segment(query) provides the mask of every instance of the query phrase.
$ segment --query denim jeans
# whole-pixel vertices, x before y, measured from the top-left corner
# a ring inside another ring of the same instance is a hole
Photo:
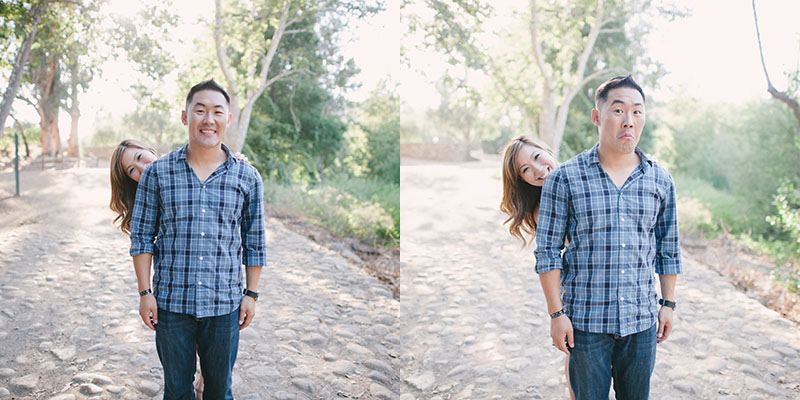
[[[592,333],[574,330],[574,348],[570,349],[569,368],[569,378],[576,400],[608,400],[609,390],[612,378],[617,400],[638,400],[649,399],[650,379],[655,364],[657,336],[657,324],[644,331],[623,337],[617,335]]]
[[[233,399],[231,387],[232,381],[232,370],[237,356],[239,339],[238,310],[226,315],[204,318],[197,318],[187,314],[173,313],[159,308],[156,329],[156,347],[164,372],[164,400],[194,400],[193,378],[196,367],[196,358],[195,354],[199,355],[204,382],[204,399]]]

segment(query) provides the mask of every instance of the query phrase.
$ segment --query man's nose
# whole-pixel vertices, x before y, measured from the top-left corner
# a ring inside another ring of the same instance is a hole
[[[633,121],[633,117],[632,113],[625,113],[625,117],[623,122],[623,126],[632,128],[634,125]]]
[[[206,123],[211,123],[214,121],[212,113],[205,113],[203,118],[203,122]]]

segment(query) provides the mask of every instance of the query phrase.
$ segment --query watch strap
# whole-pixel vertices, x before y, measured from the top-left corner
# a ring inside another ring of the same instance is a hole
[[[669,307],[675,310],[676,308],[677,303],[674,301],[667,300],[663,299],[659,299],[658,302],[661,306]]]
[[[140,297],[142,297],[148,294],[152,293],[152,289],[150,288],[147,289],[140,292],[139,293]]]
[[[565,312],[563,308],[562,309],[553,313],[549,314],[551,319],[554,319],[562,315],[565,315]]]
[[[255,300],[257,300],[259,295],[258,292],[252,291],[248,289],[245,288],[243,292],[244,295],[252,298]]]

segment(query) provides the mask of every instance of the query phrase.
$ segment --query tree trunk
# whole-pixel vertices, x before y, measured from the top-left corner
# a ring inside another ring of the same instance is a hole
[[[269,68],[274,57],[282,37],[288,25],[294,23],[295,19],[289,20],[290,1],[283,1],[280,20],[270,41],[270,46],[261,59],[261,70],[259,78],[255,76],[255,68],[250,69],[252,76],[245,77],[244,82],[259,81],[258,86],[250,90],[245,89],[244,98],[241,91],[236,84],[236,79],[229,65],[224,45],[223,37],[224,31],[222,13],[221,0],[215,0],[215,16],[214,39],[218,62],[227,82],[231,103],[232,120],[224,140],[227,146],[234,152],[241,152],[246,138],[254,104],[261,96],[267,87],[288,73],[283,73],[268,79]],[[245,104],[243,108],[239,110],[239,105],[243,100]]]
[[[41,17],[47,2],[43,1],[33,9],[33,20],[30,32],[23,42],[16,56],[11,76],[7,87],[0,104],[0,138],[2,138],[6,119],[10,113],[13,102],[17,94],[28,58],[30,53],[31,47],[36,35]]]
[[[529,26],[533,54],[538,68],[543,78],[543,99],[542,110],[539,116],[539,137],[552,147],[557,160],[563,137],[571,101],[590,80],[613,71],[616,69],[607,69],[596,72],[587,77],[585,75],[587,64],[601,30],[604,25],[611,21],[604,18],[605,1],[599,0],[597,5],[595,22],[592,26],[583,48],[579,49],[580,55],[576,61],[576,69],[572,76],[566,76],[562,77],[561,103],[557,105],[555,99],[557,94],[556,87],[558,86],[551,68],[545,61],[543,51],[543,44],[540,39],[539,26],[539,17],[537,0],[530,0],[531,20]]]
[[[72,66],[71,89],[71,104],[69,112],[71,119],[71,124],[70,133],[68,141],[68,155],[77,157],[79,154],[78,126],[80,115],[77,80],[78,76],[77,66]]]

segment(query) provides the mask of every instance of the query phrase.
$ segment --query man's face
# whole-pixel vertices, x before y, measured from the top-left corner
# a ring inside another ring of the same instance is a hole
[[[219,147],[222,142],[223,138],[232,116],[228,110],[228,106],[224,97],[220,92],[212,90],[204,90],[195,93],[190,104],[186,110],[182,111],[182,122],[188,126],[190,145],[205,148]]]
[[[630,154],[638,143],[643,128],[645,124],[645,108],[644,101],[638,90],[628,87],[621,87],[610,90],[605,101],[592,111],[592,121],[599,129],[599,142],[604,151],[609,151],[620,154]]]

